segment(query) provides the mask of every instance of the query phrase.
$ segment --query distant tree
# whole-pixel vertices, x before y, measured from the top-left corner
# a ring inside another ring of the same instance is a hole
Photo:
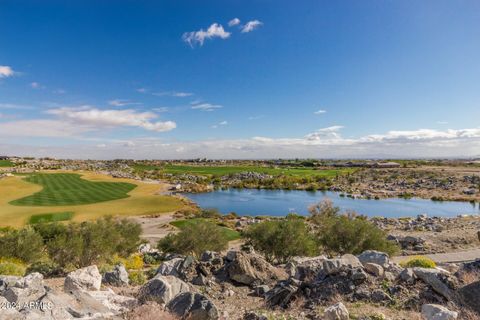
[[[202,220],[198,220],[195,224],[186,225],[178,234],[170,234],[158,242],[158,249],[164,252],[192,255],[198,257],[205,251],[221,251],[226,249],[228,244],[228,240],[221,228],[214,223]]]
[[[276,262],[284,263],[295,256],[310,256],[315,255],[318,251],[318,246],[308,229],[304,218],[292,214],[283,219],[265,221],[251,226],[245,231],[244,236],[251,245],[260,252],[271,262],[278,261]]]

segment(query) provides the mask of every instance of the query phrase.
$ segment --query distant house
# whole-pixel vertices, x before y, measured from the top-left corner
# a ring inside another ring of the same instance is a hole
[[[375,162],[377,163],[373,164],[373,167],[380,168],[397,168],[401,166],[401,164],[396,162]]]

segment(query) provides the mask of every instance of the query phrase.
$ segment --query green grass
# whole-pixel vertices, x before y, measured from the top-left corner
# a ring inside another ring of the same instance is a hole
[[[269,174],[275,176],[283,175],[298,176],[317,176],[334,177],[335,175],[354,171],[355,170],[350,168],[334,169],[325,169],[299,168],[278,168],[254,166],[195,166],[173,165],[167,165],[162,167],[137,164],[134,169],[141,171],[158,169],[165,173],[176,174],[181,174],[185,173],[210,176],[220,176],[248,171]]]
[[[186,227],[187,226],[196,224],[200,221],[204,221],[206,219],[199,218],[195,218],[193,219],[179,220],[171,222],[170,224],[180,229],[182,229]],[[240,233],[234,230],[222,226],[221,228],[225,235],[229,242],[230,241],[240,239],[241,237]]]
[[[80,205],[89,204],[125,198],[129,197],[128,193],[134,189],[137,185],[123,182],[94,182],[82,179],[78,174],[63,173],[59,174],[35,174],[27,176],[24,180],[43,186],[42,190],[29,196],[15,200],[10,202],[11,205],[22,206],[53,206]]]
[[[14,165],[14,163],[8,160],[0,160],[0,167],[13,167]]]
[[[32,215],[29,220],[28,223],[30,224],[34,224],[50,222],[65,221],[71,220],[74,214],[74,212],[68,211],[66,212],[49,213]]]

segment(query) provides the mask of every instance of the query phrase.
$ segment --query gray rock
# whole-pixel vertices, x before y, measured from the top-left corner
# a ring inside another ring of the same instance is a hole
[[[349,320],[349,313],[347,309],[343,303],[340,302],[336,304],[329,307],[325,309],[324,314],[324,319],[327,320]]]
[[[123,265],[116,265],[113,270],[114,271],[108,272],[106,272],[103,277],[103,282],[110,285],[117,286],[125,286],[129,284],[129,276],[127,271]]]
[[[168,303],[167,308],[170,312],[183,319],[196,320],[215,320],[219,319],[219,313],[215,305],[207,298],[203,295],[198,293],[186,292],[187,293],[182,293],[176,296],[173,300]]]
[[[415,276],[412,268],[406,268],[400,273],[399,278],[400,280],[408,284],[413,284],[415,281]]]
[[[389,258],[388,254],[381,252],[373,250],[367,250],[362,253],[357,257],[364,266],[367,263],[374,263],[383,267],[384,268],[388,268],[389,264]]]
[[[176,258],[169,260],[162,263],[157,270],[157,275],[168,276],[176,276],[176,277],[180,276],[180,270],[179,270],[183,260],[185,260],[182,258]]]
[[[480,281],[477,281],[462,287],[458,290],[458,294],[460,299],[462,303],[479,314],[480,314],[480,299],[479,301],[480,293]]]
[[[457,319],[458,315],[458,313],[454,311],[451,311],[444,307],[440,305],[432,304],[424,304],[422,307],[422,312],[421,310],[422,315],[425,320],[453,320]]]
[[[424,282],[431,286],[433,290],[443,296],[448,300],[454,299],[454,292],[441,278],[442,275],[447,277],[446,271],[443,271],[435,269],[420,268],[416,267],[417,268],[413,268],[413,272],[417,278],[421,279]]]
[[[0,276],[0,294],[1,296],[3,291],[4,292],[8,287],[12,286],[18,282],[20,279],[21,281],[21,277],[13,276]]]
[[[40,298],[47,292],[43,284],[43,276],[38,273],[33,273],[19,279],[14,283],[11,284],[3,293],[4,298],[6,298],[10,303],[14,303],[18,305],[24,305],[24,304],[37,301]]]
[[[182,293],[188,292],[190,289],[187,283],[176,277],[172,276],[165,276],[157,275],[141,287],[138,294],[138,298],[140,303],[145,303],[148,301],[154,301],[162,305],[168,304],[173,298]]]
[[[344,262],[345,265],[350,267],[353,268],[361,268],[362,266],[362,264],[360,260],[355,256],[351,254],[345,254],[341,256],[341,258]]]
[[[212,251],[206,251],[202,253],[200,260],[203,262],[210,262],[221,257],[219,253]]]
[[[392,298],[386,293],[382,290],[379,289],[375,290],[371,293],[370,297],[373,302],[377,302],[392,301]]]
[[[14,308],[9,308],[9,301],[3,297],[1,295],[0,298],[0,320],[6,320],[19,319],[20,315],[18,311]]]
[[[192,281],[193,284],[196,285],[200,286],[204,286],[208,285],[208,278],[203,275],[204,274],[200,274],[196,276]]]
[[[303,281],[307,279],[311,279],[317,276],[317,275],[323,268],[323,261],[327,259],[324,255],[308,258],[295,258],[293,264],[296,265],[294,278]]]
[[[260,314],[258,314],[254,312],[248,312],[244,314],[243,319],[244,320],[267,320],[269,319],[265,316]]]
[[[266,304],[271,307],[278,306],[285,308],[288,306],[293,297],[298,291],[298,287],[296,283],[291,281],[281,281],[276,284],[274,288],[265,293]]]
[[[377,277],[383,277],[384,275],[384,268],[381,266],[377,264],[373,263],[365,263],[364,268],[365,266],[365,270],[369,273],[372,274]]]
[[[65,279],[64,285],[64,289],[66,292],[70,292],[78,290],[83,290],[87,291],[94,290],[100,290],[102,279],[102,277],[96,265],[91,266],[87,267],[69,273]]]
[[[234,259],[227,266],[226,270],[230,279],[236,282],[247,285],[260,284],[264,284],[287,277],[286,273],[284,271],[273,266],[269,263],[260,255],[236,251],[235,254],[229,254]]]
[[[256,295],[260,297],[264,297],[267,292],[271,290],[270,289],[269,286],[265,285],[260,285],[255,287],[254,286],[254,291]]]

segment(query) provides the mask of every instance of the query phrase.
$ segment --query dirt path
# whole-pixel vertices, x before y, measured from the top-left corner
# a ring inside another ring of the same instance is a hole
[[[473,249],[465,251],[454,252],[446,253],[431,254],[423,255],[431,259],[437,263],[455,263],[473,261],[480,258],[480,248],[476,248],[478,249]],[[393,262],[399,263],[407,260],[413,256],[398,256],[393,258]]]

